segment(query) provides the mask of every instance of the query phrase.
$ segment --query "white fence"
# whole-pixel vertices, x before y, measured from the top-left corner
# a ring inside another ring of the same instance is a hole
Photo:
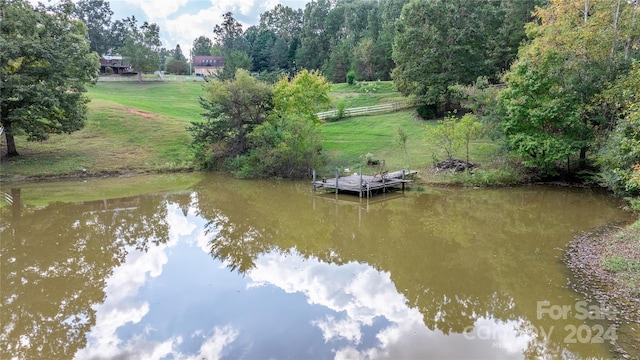
[[[157,82],[166,81],[186,82],[189,81],[202,81],[205,79],[203,77],[195,76],[185,76],[169,75],[165,75],[161,78],[160,76],[156,75],[143,75],[143,81],[146,82],[159,81]],[[137,75],[128,75],[126,76],[100,76],[98,79],[99,82],[137,82],[138,80]]]
[[[409,101],[403,101],[401,102],[396,102],[378,105],[352,108],[344,109],[342,117],[349,117],[375,114],[387,112],[394,112],[403,109],[409,108],[415,106],[413,102]],[[338,117],[338,110],[330,110],[332,111],[321,112],[315,114],[321,119],[336,118]]]

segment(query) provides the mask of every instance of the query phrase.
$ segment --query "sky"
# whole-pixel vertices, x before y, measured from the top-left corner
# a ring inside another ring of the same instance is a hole
[[[174,49],[178,43],[186,56],[192,46],[193,40],[200,36],[206,36],[213,40],[213,29],[215,25],[221,23],[223,14],[230,11],[234,14],[234,18],[243,25],[243,29],[259,23],[260,14],[272,9],[279,3],[295,9],[302,8],[311,0],[110,0],[110,7],[113,12],[112,21],[121,19],[134,15],[140,24],[145,21],[158,24],[160,28],[160,35],[163,46],[168,49]],[[46,4],[52,0],[29,0],[35,4],[42,2]]]

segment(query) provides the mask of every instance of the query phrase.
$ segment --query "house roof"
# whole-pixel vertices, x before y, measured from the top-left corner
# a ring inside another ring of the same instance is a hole
[[[202,55],[200,56],[195,56],[194,61],[194,66],[205,66],[220,67],[224,66],[224,62],[223,57],[219,56],[206,56]]]
[[[104,55],[103,54],[102,59],[107,60],[122,60],[123,58],[122,56],[118,55]]]

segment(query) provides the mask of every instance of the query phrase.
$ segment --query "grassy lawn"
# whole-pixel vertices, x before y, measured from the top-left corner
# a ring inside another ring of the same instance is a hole
[[[344,100],[346,108],[370,106],[407,100],[396,91],[392,82],[383,82],[377,81],[375,82],[361,82],[351,85],[345,83],[339,84],[333,84],[330,95],[333,100],[333,109],[337,101]]]
[[[445,158],[444,151],[426,139],[426,135],[437,123],[433,121],[426,121],[417,119],[412,109],[388,114],[348,118],[338,121],[324,124],[321,129],[323,140],[323,148],[329,155],[329,163],[323,171],[331,175],[336,168],[341,169],[348,168],[352,171],[358,172],[361,166],[363,174],[371,174],[377,170],[377,166],[366,166],[366,156],[369,152],[375,159],[384,160],[387,167],[392,171],[409,167],[409,161],[412,169],[423,171],[434,163]],[[477,162],[488,162],[493,158],[497,147],[493,142],[487,139],[473,140],[470,147],[470,161]],[[398,131],[401,127],[408,136],[406,144],[407,155],[399,143]],[[460,152],[459,157],[464,157]]]
[[[193,155],[190,134],[186,129],[190,122],[200,120],[202,110],[198,100],[204,93],[201,82],[180,81],[176,82],[149,82],[140,84],[133,82],[100,82],[87,92],[92,99],[85,128],[69,135],[54,135],[46,142],[27,142],[24,136],[16,136],[16,143],[21,156],[0,162],[0,180],[19,180],[23,178],[73,176],[85,173],[91,175],[189,170],[193,168]],[[351,168],[355,171],[366,162],[366,154],[371,153],[375,158],[385,161],[388,168],[394,170],[408,167],[410,161],[412,169],[422,170],[433,164],[435,159],[443,160],[444,156],[438,148],[425,140],[425,134],[436,122],[416,120],[412,109],[381,115],[349,118],[324,124],[321,129],[324,140],[324,148],[329,156],[329,164],[319,172],[332,173],[337,169]],[[363,106],[404,99],[395,91],[391,82],[370,82],[353,85],[335,84],[330,94],[333,99],[348,99],[348,107]],[[489,161],[496,147],[490,140],[473,141],[471,161]],[[407,147],[408,159],[398,142],[399,127],[408,134]],[[375,173],[376,167],[364,167],[364,173]],[[0,149],[6,146],[3,136]]]
[[[202,109],[199,104],[199,99],[204,93],[202,81],[196,82],[149,82],[140,84],[133,82],[101,82],[89,89],[89,96],[95,100],[108,100],[118,104],[152,113],[173,117],[187,124],[191,121],[196,121],[201,118]]]
[[[3,159],[0,168],[0,179],[20,179],[26,177],[47,177],[79,175],[85,171],[92,175],[119,173],[179,170],[191,169],[193,155],[190,146],[191,138],[186,128],[191,122],[199,119],[201,111],[198,100],[203,93],[201,82],[157,82],[140,84],[132,82],[105,83],[101,82],[88,91],[92,100],[89,105],[88,118],[83,129],[68,135],[52,135],[49,140],[42,142],[27,142],[25,136],[16,136],[16,145],[21,156],[9,160]],[[3,136],[1,147],[6,147]]]

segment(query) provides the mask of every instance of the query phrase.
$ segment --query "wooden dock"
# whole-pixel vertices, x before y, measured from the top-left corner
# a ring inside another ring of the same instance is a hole
[[[400,188],[404,191],[406,183],[413,182],[405,178],[418,172],[414,171],[401,170],[372,176],[368,175],[357,174],[346,176],[336,176],[336,178],[317,180],[314,177],[313,186],[314,191],[321,189],[336,193],[341,192],[354,194],[358,194],[360,198],[364,197],[368,198],[377,193],[391,191]]]

